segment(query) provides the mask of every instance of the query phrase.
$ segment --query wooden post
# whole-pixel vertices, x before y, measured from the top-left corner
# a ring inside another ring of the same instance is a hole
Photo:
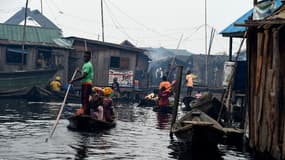
[[[101,23],[102,27],[102,42],[104,42],[104,22],[103,9],[103,0],[101,0],[101,21],[102,25]]]
[[[43,14],[43,6],[42,3],[43,5],[42,1],[43,0],[39,1],[41,2],[41,14]]]
[[[21,64],[21,69],[23,69],[24,63],[25,54],[24,53],[25,48],[26,34],[26,29],[27,15],[28,4],[28,0],[26,0],[25,10],[24,21],[23,30],[22,45],[22,57],[21,55],[22,59]]]
[[[207,0],[205,0],[205,17],[204,21],[205,19],[205,25],[204,23],[205,27],[205,57],[206,55],[205,60],[205,84],[207,87],[208,90],[208,61],[207,46],[208,46],[207,43]]]
[[[177,75],[175,89],[174,106],[172,114],[172,118],[170,132],[170,137],[173,138],[172,128],[174,123],[175,123],[177,116],[178,107],[180,94],[181,82],[182,78],[182,74],[183,66],[177,66],[177,73],[178,71]]]
[[[229,45],[229,61],[232,61],[232,49],[233,37],[230,37],[229,41],[230,39],[229,43],[230,47]]]

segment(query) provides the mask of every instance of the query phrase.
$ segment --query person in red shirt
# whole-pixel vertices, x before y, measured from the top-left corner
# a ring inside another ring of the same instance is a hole
[[[168,90],[164,87],[163,86],[160,90],[159,95],[158,93],[159,99],[159,105],[158,103],[159,107],[169,106],[170,102],[169,104],[169,99],[168,99],[170,95],[170,91]]]

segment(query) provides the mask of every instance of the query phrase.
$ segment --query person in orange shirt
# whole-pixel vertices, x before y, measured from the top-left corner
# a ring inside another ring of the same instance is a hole
[[[162,82],[160,82],[159,89],[160,90],[163,88],[161,87],[165,87],[166,91],[172,92],[171,91],[171,83],[168,81],[166,76],[163,76],[162,78]]]
[[[193,88],[193,79],[191,73],[191,72],[189,69],[186,74],[186,79],[185,83],[186,81],[187,91],[187,96],[191,96]]]

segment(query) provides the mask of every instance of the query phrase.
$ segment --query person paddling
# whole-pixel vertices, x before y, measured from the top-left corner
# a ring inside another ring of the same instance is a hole
[[[90,51],[86,51],[84,54],[84,63],[81,70],[77,68],[77,71],[81,73],[81,76],[78,77],[73,80],[70,81],[70,85],[71,84],[76,81],[82,80],[81,96],[81,100],[83,112],[83,114],[90,115],[89,100],[89,96],[91,95],[92,89],[92,82],[94,74],[93,67],[92,63],[90,61],[91,57],[91,53]]]
[[[169,106],[170,102],[169,101],[170,91],[168,90],[164,87],[163,86],[160,90],[158,95],[159,99],[159,104],[158,102],[159,107],[165,107]]]
[[[164,76],[163,75],[162,80],[159,85],[159,89],[160,91],[162,87],[165,87],[166,90],[170,92],[171,92],[171,83],[168,81],[166,76]]]

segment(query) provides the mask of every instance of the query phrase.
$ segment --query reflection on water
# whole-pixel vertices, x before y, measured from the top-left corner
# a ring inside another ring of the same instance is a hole
[[[27,159],[31,160],[36,159],[130,159],[195,159],[199,160],[204,159],[232,159],[251,159],[250,154],[225,145],[219,145],[216,150],[212,151],[197,150],[187,147],[176,141],[169,138],[169,132],[171,115],[165,114],[160,114],[153,112],[151,108],[145,108],[135,107],[137,104],[128,104],[118,105],[116,109],[118,113],[118,122],[116,128],[102,132],[94,133],[69,131],[66,127],[68,124],[67,118],[81,105],[66,105],[61,119],[52,138],[46,144],[45,139],[49,134],[54,123],[61,104],[55,103],[34,103],[22,101],[8,100],[0,100],[0,159],[18,160]]]
[[[158,113],[156,113],[157,121],[157,128],[160,129],[168,129],[168,131],[170,127],[169,125],[171,121],[171,117],[170,114]]]

